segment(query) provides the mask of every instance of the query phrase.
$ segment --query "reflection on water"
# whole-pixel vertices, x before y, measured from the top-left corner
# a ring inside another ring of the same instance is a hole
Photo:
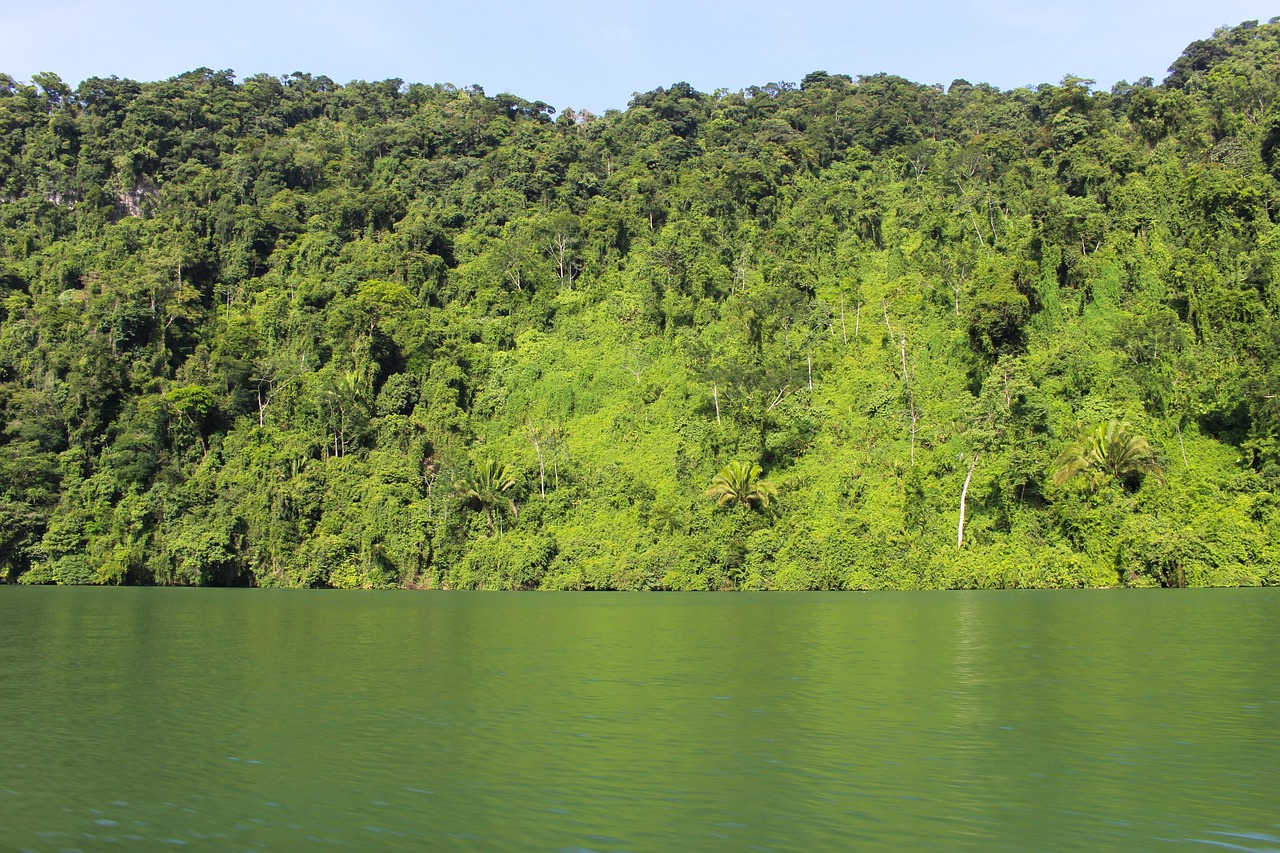
[[[4,588],[0,601],[0,849],[56,850],[175,845],[206,849],[279,850],[334,845],[376,849],[699,850],[929,849],[1028,850],[1280,849],[1280,643],[1273,626],[1280,590],[1235,591],[737,595],[375,594],[217,590]]]
[[[1212,832],[1208,838],[1198,839],[1192,839],[1197,843],[1239,851],[1249,851],[1249,853],[1271,853],[1275,851],[1280,851],[1280,837],[1258,833],[1226,832]]]

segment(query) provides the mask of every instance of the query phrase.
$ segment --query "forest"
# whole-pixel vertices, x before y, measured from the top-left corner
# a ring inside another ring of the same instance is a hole
[[[816,71],[800,80],[704,94],[683,83],[635,95],[626,110],[596,115],[469,86],[333,80],[305,73],[245,77],[203,68],[157,83],[93,77],[73,88],[51,72],[24,82],[0,73],[0,582],[13,583],[211,585],[417,589],[750,590],[1270,585],[1280,580],[1280,22],[1226,27],[1187,47],[1164,78],[1103,87],[1081,77],[1008,91],[959,79],[946,86]]]

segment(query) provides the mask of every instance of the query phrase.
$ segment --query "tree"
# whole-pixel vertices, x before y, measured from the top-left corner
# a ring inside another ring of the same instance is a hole
[[[203,69],[155,83],[93,78],[73,92],[52,73],[0,85],[0,581],[649,588],[1055,585],[1144,582],[1280,584],[1280,21],[1224,29],[1188,49],[1165,84],[1119,84],[1110,94],[1079,78],[1006,92],[985,84],[919,85],[883,74],[853,79],[829,73],[706,96],[681,83],[594,120],[476,87],[253,76]],[[1190,489],[1137,488],[1167,458],[1195,464]],[[1123,411],[1159,440],[1157,451],[1092,427]]]
[[[1055,462],[1054,484],[1062,485],[1079,473],[1084,475],[1091,491],[1095,491],[1110,478],[1124,482],[1133,476],[1150,474],[1164,485],[1164,468],[1156,461],[1153,450],[1145,437],[1132,433],[1128,423],[1110,420],[1084,430],[1079,439],[1068,444]]]
[[[455,495],[470,505],[484,512],[491,533],[501,534],[501,510],[505,508],[510,512],[513,520],[519,517],[517,507],[513,499],[506,497],[505,493],[515,486],[516,480],[509,473],[508,466],[490,459],[474,466],[474,478],[461,481],[455,486]]]
[[[218,409],[218,400],[213,393],[203,386],[194,385],[172,389],[165,394],[163,399],[170,409],[182,418],[190,428],[198,442],[202,452],[202,458],[208,454],[208,445],[205,435],[208,420]]]
[[[545,227],[546,252],[552,259],[556,267],[556,273],[561,285],[571,287],[576,277],[581,271],[581,263],[576,259],[575,255],[579,240],[577,223],[571,214],[562,213],[552,217]]]
[[[710,486],[705,492],[707,496],[716,498],[720,506],[735,504],[750,509],[764,509],[776,498],[778,493],[775,485],[764,479],[758,479],[763,470],[758,464],[735,461],[731,462],[714,477]]]

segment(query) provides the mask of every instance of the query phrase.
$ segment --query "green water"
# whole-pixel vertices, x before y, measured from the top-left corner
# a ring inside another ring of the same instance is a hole
[[[278,592],[231,590],[0,588],[0,850],[198,849],[233,850],[362,849],[612,851],[719,850],[1280,850],[1280,590],[888,594],[657,595]]]

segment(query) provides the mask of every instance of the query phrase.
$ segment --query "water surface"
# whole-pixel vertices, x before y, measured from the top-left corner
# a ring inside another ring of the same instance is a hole
[[[372,849],[611,851],[714,850],[1280,850],[1280,590],[1127,591],[858,594],[532,594],[283,592],[254,590],[0,588],[0,849],[53,851],[184,846],[215,850]]]

